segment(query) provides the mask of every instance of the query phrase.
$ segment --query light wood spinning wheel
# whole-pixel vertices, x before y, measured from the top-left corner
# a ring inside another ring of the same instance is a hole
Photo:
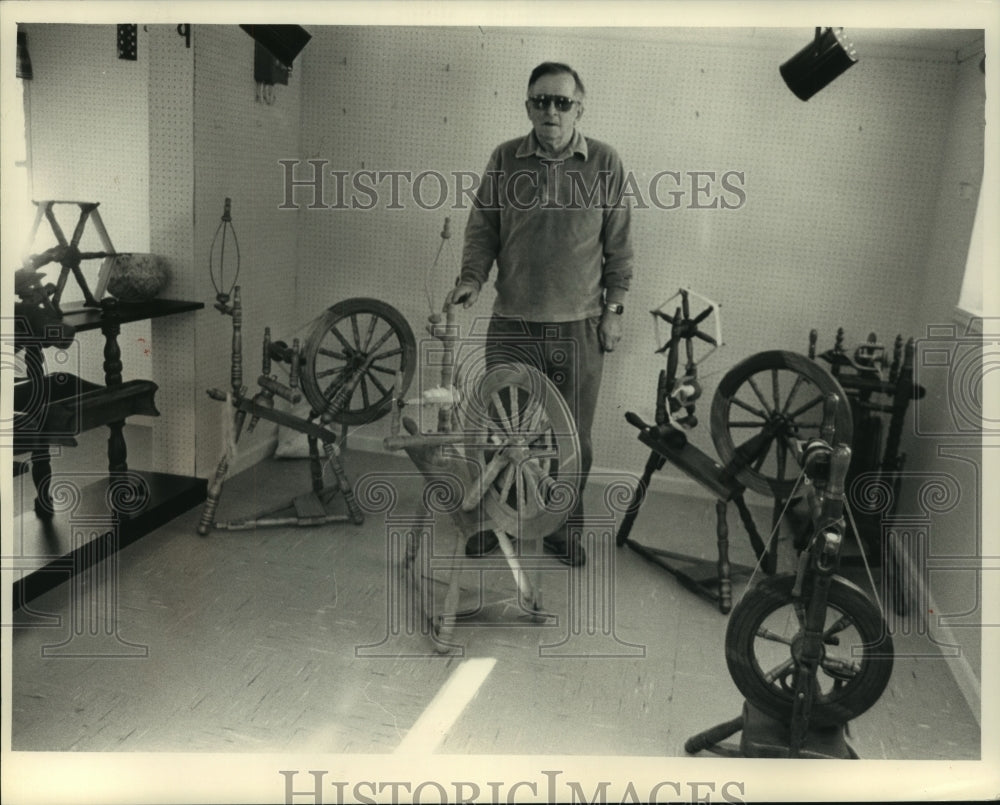
[[[467,383],[459,418],[463,431],[474,440],[467,452],[475,461],[480,473],[477,485],[468,491],[462,507],[468,510],[476,506],[481,495],[485,513],[497,529],[524,539],[544,538],[565,524],[573,507],[577,493],[580,458],[579,440],[571,413],[558,390],[544,375],[527,365],[504,365],[491,367],[480,380]]]
[[[365,424],[376,420],[388,412],[392,404],[394,379],[401,378],[403,391],[409,386],[414,370],[416,350],[413,332],[404,317],[390,305],[372,298],[351,298],[333,305],[319,320],[307,339],[302,356],[302,389],[313,410],[326,421],[349,425]]]
[[[794,442],[822,437],[824,400],[830,393],[837,396],[834,425],[837,442],[851,444],[853,431],[851,411],[844,391],[830,373],[809,359],[796,353],[776,350],[754,354],[732,368],[719,382],[711,409],[711,435],[723,464],[743,484],[754,491],[785,500],[793,493],[800,468],[795,460]]]
[[[540,587],[530,579],[512,542],[541,540],[565,524],[575,504],[579,486],[580,448],[573,416],[555,385],[538,370],[522,364],[498,364],[477,372],[453,366],[457,336],[452,306],[446,306],[447,324],[431,318],[431,333],[444,344],[440,386],[413,400],[395,399],[390,436],[385,439],[386,450],[404,450],[425,478],[425,505],[449,514],[455,537],[450,553],[440,554],[433,551],[428,534],[419,529],[410,533],[403,570],[420,623],[429,630],[435,650],[443,653],[455,647],[449,641],[457,620],[467,615],[459,611],[459,559],[465,556],[466,539],[480,531],[492,530],[517,584],[517,607],[534,620],[543,620]],[[436,432],[421,433],[414,419],[400,413],[406,405],[440,405]],[[445,583],[444,602],[435,600],[436,582]],[[443,573],[434,574],[433,557],[445,559]]]

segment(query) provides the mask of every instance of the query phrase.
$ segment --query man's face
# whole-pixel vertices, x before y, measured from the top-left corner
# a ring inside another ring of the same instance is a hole
[[[526,103],[528,116],[532,123],[536,136],[543,148],[553,153],[557,153],[567,146],[572,138],[577,120],[582,116],[583,111],[582,100],[576,92],[574,79],[570,74],[561,73],[541,76],[529,89],[529,96],[558,96],[576,100],[571,108],[561,112],[552,101],[542,109],[536,109],[529,99]]]

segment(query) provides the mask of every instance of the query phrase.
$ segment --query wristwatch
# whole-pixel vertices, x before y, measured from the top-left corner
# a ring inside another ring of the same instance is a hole
[[[605,309],[615,314],[621,315],[624,310],[624,306],[620,303],[616,303],[612,302],[605,305]]]

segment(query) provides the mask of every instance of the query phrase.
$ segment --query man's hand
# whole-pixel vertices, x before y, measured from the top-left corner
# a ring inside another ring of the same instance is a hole
[[[470,308],[476,301],[479,294],[479,290],[474,284],[465,282],[459,282],[449,293],[446,299],[446,305],[453,305],[462,304],[464,308]]]
[[[621,315],[605,311],[601,318],[598,331],[602,349],[606,352],[613,352],[620,341],[622,337],[622,330]]]

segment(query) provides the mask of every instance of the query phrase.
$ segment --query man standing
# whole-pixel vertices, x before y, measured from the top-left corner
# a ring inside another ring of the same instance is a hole
[[[451,304],[473,305],[495,261],[497,268],[495,284],[497,294],[487,335],[487,364],[503,362],[505,354],[524,357],[526,340],[530,342],[532,358],[559,389],[575,419],[581,447],[580,499],[565,529],[544,538],[545,548],[570,565],[583,565],[586,557],[578,539],[583,517],[582,494],[592,462],[591,432],[602,375],[603,353],[614,351],[621,338],[623,302],[632,274],[629,207],[621,200],[625,179],[622,162],[612,147],[580,134],[575,128],[584,111],[584,87],[577,73],[568,65],[546,61],[531,72],[525,104],[533,130],[526,136],[503,143],[493,151],[467,224],[460,277],[449,297]],[[571,359],[555,365],[553,344],[575,344]],[[467,553],[486,552],[494,547],[477,534],[468,542]]]

